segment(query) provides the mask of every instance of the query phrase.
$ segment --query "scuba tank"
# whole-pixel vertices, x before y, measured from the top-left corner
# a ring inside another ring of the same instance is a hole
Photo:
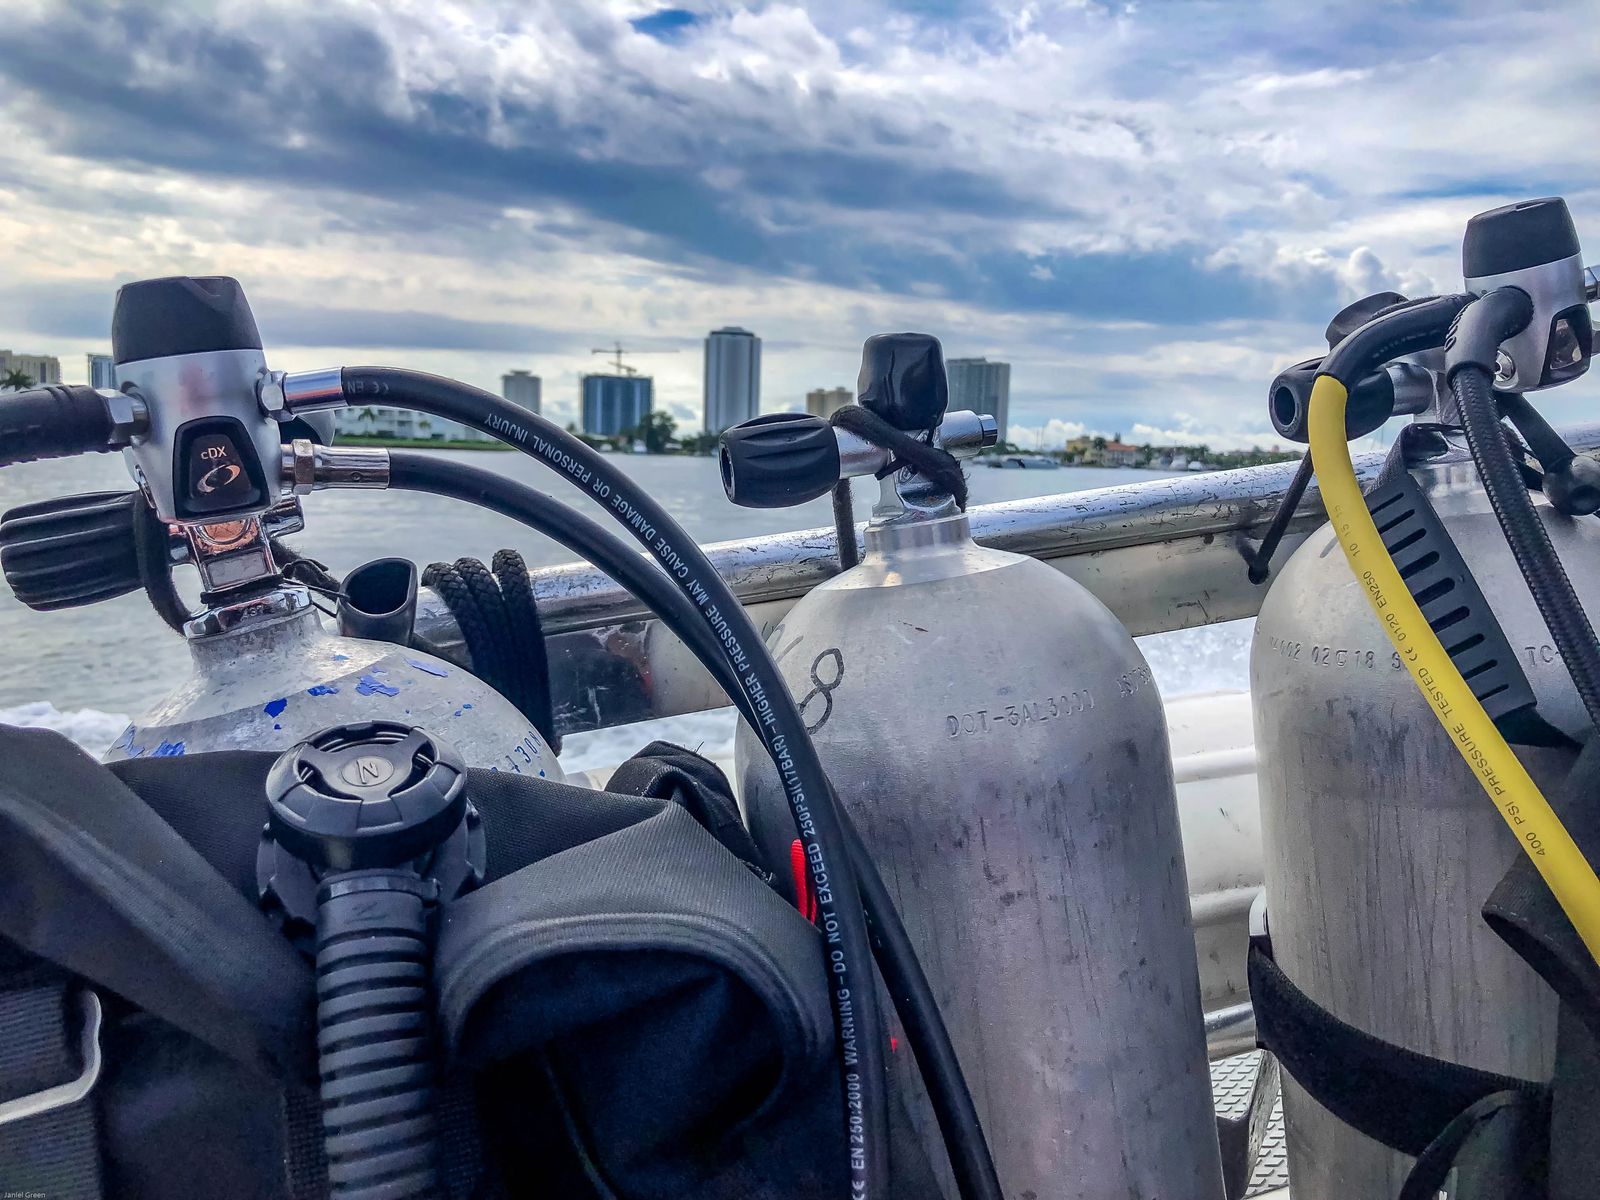
[[[425,652],[393,643],[338,636],[327,631],[305,588],[282,588],[255,603],[244,621],[218,629],[215,610],[201,615],[187,639],[192,661],[190,674],[170,695],[133,720],[105,756],[105,760],[223,750],[284,748],[326,727],[358,721],[388,719],[451,732],[450,740],[470,765],[563,780],[558,760],[529,721],[515,706],[470,672]]]
[[[135,407],[144,431],[125,446],[124,457],[156,516],[140,512],[138,497],[88,497],[49,502],[8,514],[0,539],[7,578],[23,602],[44,609],[87,603],[139,587],[150,575],[138,559],[155,555],[163,579],[170,566],[169,527],[180,529],[179,552],[200,570],[203,611],[180,621],[192,658],[190,674],[174,692],[134,720],[106,753],[106,760],[246,749],[283,749],[328,726],[378,718],[422,725],[446,734],[469,764],[561,780],[561,768],[541,735],[515,706],[470,672],[403,644],[338,636],[325,629],[308,588],[286,579],[272,535],[302,528],[297,495],[313,490],[309,480],[283,488],[281,439],[308,433],[330,442],[328,414],[310,413],[279,425],[261,418],[255,390],[267,371],[254,316],[236,280],[161,278],[127,285],[118,291],[112,328],[120,404]],[[383,486],[382,458],[368,454],[369,486]],[[346,468],[344,485],[359,481],[360,461]],[[411,603],[414,609],[415,569],[409,571]]]
[[[1251,662],[1271,955],[1304,996],[1360,1032],[1421,1055],[1526,1081],[1549,1078],[1556,1046],[1556,997],[1538,974],[1485,924],[1479,910],[1520,854],[1517,841],[1409,674],[1340,548],[1331,524],[1311,534],[1278,573],[1259,611]],[[1524,766],[1547,794],[1565,777],[1590,723],[1489,502],[1443,380],[1432,403],[1402,435],[1384,475],[1410,473],[1423,503],[1398,507],[1431,508],[1461,560],[1443,570],[1453,585],[1475,585],[1505,639],[1480,672],[1504,674],[1506,688],[1536,702],[1537,721],[1524,708],[1499,722]],[[1528,327],[1540,335],[1533,351],[1509,342],[1496,385],[1519,392],[1572,378],[1587,362],[1588,350],[1561,362],[1561,325],[1572,297],[1550,306],[1549,272],[1582,281],[1575,237],[1560,201],[1539,201],[1478,217],[1466,251],[1468,292],[1478,295],[1509,281],[1527,288],[1541,314]],[[1411,1170],[1411,1158],[1359,1132],[1286,1077],[1284,1108],[1291,1179],[1296,1200],[1377,1200],[1398,1195]],[[1600,615],[1600,528],[1540,499],[1536,512],[1590,615]],[[1279,432],[1305,442],[1304,407],[1290,398],[1299,366],[1275,380],[1271,410]],[[1418,598],[1452,656],[1466,644],[1468,624]],[[1372,431],[1392,410],[1356,416],[1358,388],[1351,386],[1350,437]],[[1571,496],[1570,478],[1541,454],[1551,497]],[[1519,262],[1481,269],[1486,234]],[[1547,248],[1542,235],[1560,217],[1566,232]],[[1340,316],[1330,328],[1330,346],[1354,326]]]
[[[845,806],[903,913],[971,1084],[1005,1195],[1100,1200],[1167,1197],[1214,1200],[1223,1195],[1184,865],[1162,702],[1138,648],[1110,612],[1081,586],[1037,561],[977,546],[950,487],[963,481],[937,482],[909,463],[912,452],[936,468],[905,430],[946,451],[966,455],[995,440],[992,419],[944,412],[947,394],[940,343],[922,334],[870,338],[860,378],[861,407],[887,421],[843,424],[790,416],[760,418],[723,435],[723,479],[734,502],[762,506],[809,500],[846,475],[876,473],[884,480],[859,563],[809,592],[767,637]],[[779,778],[744,725],[735,744],[742,801],[752,833],[771,861],[792,862],[799,844]],[[923,1146],[935,1145],[936,1128],[902,1035],[890,1071]],[[803,912],[809,905],[801,859],[795,872]],[[841,529],[841,551],[854,549],[854,525]]]

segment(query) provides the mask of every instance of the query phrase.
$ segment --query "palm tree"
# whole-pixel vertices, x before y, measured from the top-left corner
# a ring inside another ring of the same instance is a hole
[[[26,390],[34,387],[36,383],[35,379],[24,371],[17,369],[10,369],[0,379],[0,387],[6,390],[17,391]]]
[[[1101,451],[1106,449],[1108,443],[1106,438],[1102,436],[1094,436],[1091,443],[1094,450]]]

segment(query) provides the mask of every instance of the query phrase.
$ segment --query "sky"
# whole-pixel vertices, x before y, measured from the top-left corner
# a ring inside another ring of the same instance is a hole
[[[1467,216],[1517,198],[1563,193],[1600,261],[1600,0],[1550,4],[1184,0],[825,0],[763,3],[530,0],[475,3],[399,0],[69,3],[0,0],[0,347],[60,355],[68,381],[84,378],[84,352],[107,349],[110,305],[118,283],[163,274],[231,274],[244,282],[275,368],[381,363],[432,370],[491,388],[512,367],[542,375],[547,414],[569,420],[593,349],[621,340],[685,429],[700,425],[702,340],[709,329],[740,324],[763,337],[763,409],[799,408],[807,389],[853,383],[865,336],[906,328],[938,335],[949,357],[980,355],[1012,362],[1011,439],[1050,445],[1081,432],[1224,446],[1273,443],[1264,400],[1274,372],[1323,348],[1321,329],[1342,304],[1380,288],[1417,295],[1459,287],[1459,238]],[[1597,383],[1581,382],[1547,406],[1558,420],[1588,413]]]

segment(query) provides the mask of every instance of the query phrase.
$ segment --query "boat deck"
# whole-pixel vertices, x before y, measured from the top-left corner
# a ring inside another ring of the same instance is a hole
[[[1247,1200],[1289,1200],[1287,1157],[1284,1133],[1281,1095],[1274,1068],[1266,1079],[1261,1078],[1263,1052],[1254,1050],[1213,1061],[1210,1068],[1213,1094],[1218,1118],[1250,1124],[1252,1104],[1265,1114],[1265,1123],[1258,1123],[1252,1142],[1250,1179],[1244,1194]]]

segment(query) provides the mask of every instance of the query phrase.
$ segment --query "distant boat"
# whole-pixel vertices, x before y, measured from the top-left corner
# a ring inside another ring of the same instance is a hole
[[[998,461],[992,461],[990,465],[1003,469],[1058,469],[1061,465],[1059,461],[1050,457],[1039,455],[1005,455],[999,457]]]

